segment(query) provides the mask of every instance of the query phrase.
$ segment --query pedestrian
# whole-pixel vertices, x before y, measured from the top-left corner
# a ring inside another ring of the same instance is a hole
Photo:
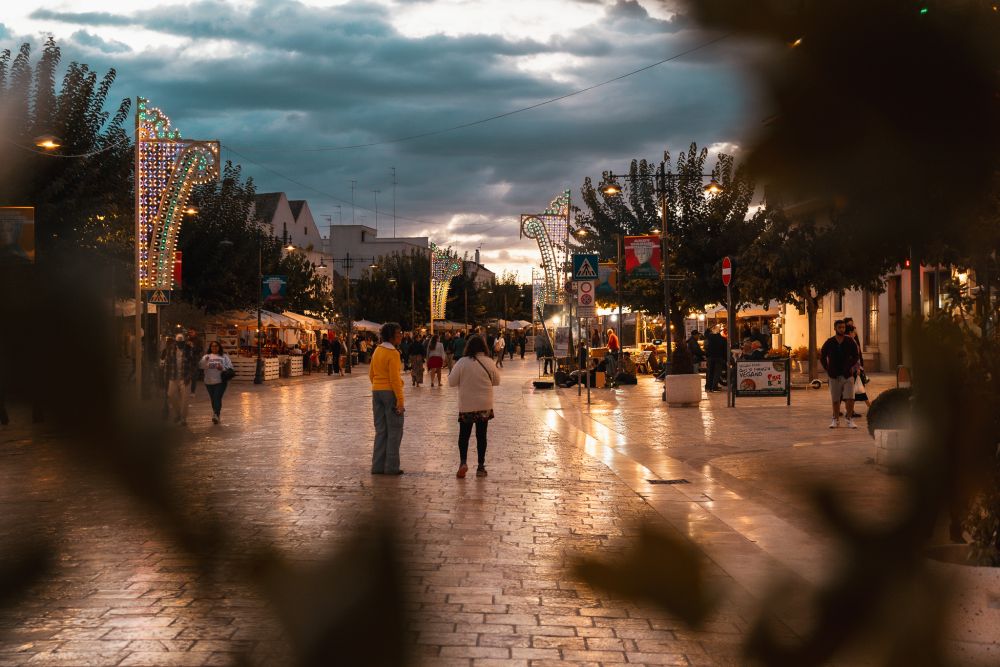
[[[458,361],[449,377],[449,386],[459,387],[458,409],[460,465],[456,477],[465,478],[467,471],[467,454],[472,431],[475,426],[478,464],[476,477],[487,477],[485,462],[487,446],[487,430],[489,421],[494,418],[494,387],[500,385],[500,375],[494,362],[489,358],[485,340],[480,336],[472,336],[467,343],[464,356]]]
[[[167,391],[166,398],[175,423],[185,427],[188,410],[188,404],[187,395],[190,383],[195,375],[195,366],[191,351],[182,333],[177,333],[173,339],[169,340],[161,356],[161,367],[163,368]]]
[[[424,342],[418,334],[412,344],[410,350],[411,374],[412,386],[417,387],[423,385],[424,375]]]
[[[706,369],[706,392],[719,392],[719,384],[726,362],[727,343],[717,328],[713,327],[707,333],[705,337]]]
[[[320,340],[319,359],[319,366],[320,370],[327,370],[329,376],[330,372],[328,363],[330,348],[328,336],[324,335]]]
[[[853,323],[853,318],[849,317],[844,317],[845,333],[856,343],[858,350],[859,368],[856,379],[855,386],[855,403],[862,400],[870,410],[871,406],[871,402],[867,394],[866,386],[869,380],[867,375],[864,370],[864,362],[861,344],[856,328]],[[851,416],[857,418],[864,416],[855,412]]]
[[[204,373],[204,384],[209,395],[213,414],[212,420],[213,424],[219,424],[221,420],[222,398],[228,386],[229,380],[236,374],[230,358],[223,350],[221,344],[217,341],[213,341],[209,343],[208,352],[201,357],[198,366]]]
[[[191,351],[192,359],[200,359],[204,352],[203,344],[194,328],[189,328],[187,332],[187,343]],[[203,379],[203,373],[200,369],[196,369],[190,385],[190,392],[191,396],[195,396],[197,381]]]
[[[518,340],[519,354],[522,361],[524,359],[526,351],[526,340],[527,342],[526,334],[523,332],[519,335]]]
[[[433,335],[430,340],[426,351],[427,365],[430,376],[430,386],[434,388],[436,377],[438,386],[441,387],[442,369],[445,363],[445,353],[444,346],[438,335]]]
[[[613,329],[609,328],[607,331],[607,346],[610,357],[608,361],[608,377],[612,378],[616,377],[618,369],[621,350],[619,338]]]
[[[516,346],[514,334],[508,333],[505,337],[505,348],[509,356],[510,360],[513,360],[516,350]]]
[[[603,343],[601,337],[600,330],[598,327],[594,327],[591,334],[590,347],[593,348],[599,348],[603,346]]]
[[[686,345],[693,361],[695,372],[699,372],[701,363],[706,360],[706,355],[699,343],[700,333],[696,330],[692,330],[691,334],[686,342]]]
[[[449,331],[442,334],[441,341],[444,349],[445,357],[444,365],[450,371],[453,365],[453,334]]]
[[[552,348],[547,334],[543,333],[536,336],[536,358],[544,360],[543,375],[547,375],[552,372],[553,367]]]
[[[501,368],[503,367],[503,359],[505,350],[506,342],[503,335],[501,334],[496,337],[493,346],[493,350],[495,354],[497,362],[497,366]]]
[[[382,342],[374,351],[369,368],[369,376],[372,386],[372,401],[374,422],[376,434],[374,443],[371,474],[402,475],[403,471],[400,467],[400,447],[404,423],[404,396],[401,375],[401,360],[397,346],[402,342],[402,329],[398,323],[389,322],[382,325],[380,335]]]
[[[328,367],[328,375],[336,374],[342,376],[344,373],[342,366],[342,361],[344,361],[345,349],[343,344],[340,340],[338,333],[334,332],[329,343],[329,348],[330,364]]]
[[[829,378],[833,415],[830,428],[839,428],[840,406],[842,401],[846,403],[847,427],[854,429],[858,426],[853,422],[854,407],[855,379],[859,366],[859,350],[854,340],[846,335],[846,325],[842,319],[834,322],[835,335],[827,340],[821,348],[820,361]]]
[[[459,332],[457,337],[453,340],[452,350],[453,348],[453,356],[456,362],[464,356],[467,344],[467,340],[465,336],[465,332]]]
[[[491,358],[495,356],[495,343],[496,339],[492,333],[487,333],[486,338],[487,345],[488,349],[488,353],[491,357]]]

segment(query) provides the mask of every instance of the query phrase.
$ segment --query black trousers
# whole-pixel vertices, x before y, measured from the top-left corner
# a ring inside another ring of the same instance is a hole
[[[467,462],[467,457],[470,439],[473,427],[475,425],[478,462],[479,466],[483,466],[485,462],[485,457],[487,446],[487,435],[488,421],[478,421],[474,422],[460,422],[459,441],[460,460],[463,464]]]
[[[714,390],[718,389],[721,376],[725,363],[725,359],[709,357],[707,360],[706,373],[706,390]]]

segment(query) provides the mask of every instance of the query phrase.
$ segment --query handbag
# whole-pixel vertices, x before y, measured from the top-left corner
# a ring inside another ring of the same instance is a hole
[[[236,371],[231,368],[225,368],[221,373],[221,378],[223,382],[228,382],[232,380],[236,375]]]
[[[860,369],[859,374],[861,381],[864,385],[867,385],[870,381],[870,379],[865,372],[864,369]]]

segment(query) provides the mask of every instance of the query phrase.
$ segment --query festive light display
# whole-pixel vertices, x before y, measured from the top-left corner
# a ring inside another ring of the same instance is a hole
[[[542,318],[541,313],[543,309],[546,281],[544,272],[537,269],[532,269],[532,321],[541,321]]]
[[[137,158],[135,166],[135,180],[138,222],[137,242],[139,246],[139,284],[142,289],[173,289],[174,261],[177,239],[193,186],[206,183],[219,177],[219,143],[212,141],[197,141],[182,139],[179,131],[171,127],[169,119],[158,109],[150,106],[149,101],[138,97],[135,122],[136,126]]]
[[[566,190],[552,201],[543,213],[521,214],[521,235],[537,241],[542,258],[542,266],[544,270],[544,286],[542,290],[542,303],[559,303],[562,296],[559,277],[568,258],[569,246],[570,190]]]
[[[436,320],[445,320],[446,303],[451,280],[462,272],[462,260],[448,248],[442,248],[431,242],[431,308],[432,318]]]

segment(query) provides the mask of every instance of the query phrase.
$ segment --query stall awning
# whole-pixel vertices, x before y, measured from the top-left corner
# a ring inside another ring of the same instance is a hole
[[[745,308],[736,310],[736,318],[751,317],[773,317],[779,315],[781,311],[781,304],[777,301],[770,301],[765,308],[762,304],[752,304]],[[713,318],[722,318],[726,317],[726,308],[722,305],[706,308],[706,317]]]
[[[351,328],[355,331],[360,331],[376,333],[380,331],[382,325],[378,323],[366,320],[354,321]]]
[[[323,329],[327,328],[325,323],[321,320],[312,317],[288,311],[281,314],[290,318],[310,329]]]

